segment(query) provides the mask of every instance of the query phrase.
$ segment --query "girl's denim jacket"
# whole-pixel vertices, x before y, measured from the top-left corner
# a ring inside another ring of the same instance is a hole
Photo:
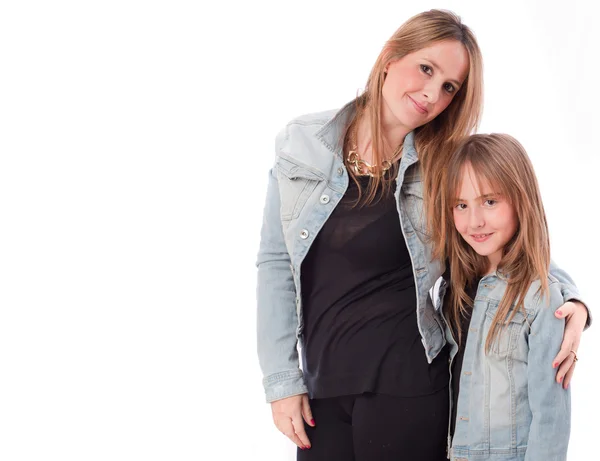
[[[552,360],[560,350],[565,321],[555,317],[554,312],[564,301],[560,281],[549,275],[549,297],[542,297],[539,291],[540,281],[535,281],[529,289],[524,301],[525,315],[519,308],[510,322],[504,324],[498,340],[493,342],[489,353],[485,351],[486,339],[494,317],[507,286],[507,280],[497,273],[482,277],[475,297],[460,377],[460,389],[457,407],[455,432],[452,440],[448,439],[450,459],[457,461],[470,460],[525,461],[565,461],[570,429],[570,392],[555,381],[556,369],[552,368]],[[452,362],[458,350],[457,342],[447,325],[445,331],[451,349],[450,356]],[[442,306],[447,282],[442,280],[437,306]]]
[[[275,163],[270,171],[257,260],[258,273],[257,288],[257,316],[258,352],[267,402],[307,392],[299,362],[298,341],[302,342],[303,321],[300,276],[301,264],[317,234],[345,193],[349,179],[342,157],[342,150],[345,127],[354,113],[354,101],[339,110],[302,116],[290,122],[277,136]],[[432,249],[426,242],[427,234],[424,216],[422,187],[417,154],[414,145],[414,132],[405,137],[395,193],[401,227],[412,262],[416,294],[417,322],[427,360],[431,362],[445,345],[444,324],[439,312],[433,306],[430,291],[445,269],[442,263],[432,259]],[[566,273],[553,266],[552,273],[561,283],[560,287],[565,300],[580,298],[577,289]]]

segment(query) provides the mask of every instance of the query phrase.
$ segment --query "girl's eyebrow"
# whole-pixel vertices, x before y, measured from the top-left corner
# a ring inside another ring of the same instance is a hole
[[[486,199],[492,197],[497,197],[501,195],[500,193],[488,193],[475,198],[474,200]],[[456,201],[466,201],[468,200],[459,197],[459,198],[456,199]]]

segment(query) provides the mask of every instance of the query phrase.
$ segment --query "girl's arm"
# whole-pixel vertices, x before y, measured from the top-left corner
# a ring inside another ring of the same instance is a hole
[[[563,296],[559,282],[551,282],[550,289],[550,306],[545,298],[540,301],[537,314],[531,325],[529,340],[528,369],[528,395],[532,418],[525,461],[562,461],[566,460],[570,428],[570,391],[562,389],[561,385],[554,380],[554,371],[548,364],[559,350],[565,326],[565,321],[555,317],[554,312],[557,307],[563,303]]]

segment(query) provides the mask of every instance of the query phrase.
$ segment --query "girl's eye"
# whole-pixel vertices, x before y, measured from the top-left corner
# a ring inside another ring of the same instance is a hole
[[[430,75],[432,74],[432,70],[429,66],[425,65],[420,65],[422,71],[427,74]]]
[[[456,209],[461,210],[467,209],[466,208],[466,204],[460,203],[456,205]]]
[[[490,207],[495,205],[497,202],[496,200],[492,199],[487,199],[486,201],[485,199],[485,204]]]
[[[451,93],[455,92],[455,88],[452,84],[448,83],[445,83],[444,86],[445,91],[449,92],[447,93]]]

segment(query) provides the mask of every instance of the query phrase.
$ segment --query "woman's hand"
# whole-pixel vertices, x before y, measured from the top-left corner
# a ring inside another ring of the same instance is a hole
[[[566,326],[560,351],[553,361],[553,368],[559,367],[556,377],[557,382],[562,384],[564,389],[567,389],[572,378],[576,364],[576,356],[580,342],[581,336],[587,321],[588,315],[587,309],[581,302],[575,301],[569,301],[558,308],[555,312],[555,317],[566,319]]]
[[[302,394],[271,402],[273,418],[274,422],[277,428],[301,449],[309,449],[311,446],[304,427],[303,420],[309,425],[313,427],[315,426],[309,403],[309,399],[307,394]]]

